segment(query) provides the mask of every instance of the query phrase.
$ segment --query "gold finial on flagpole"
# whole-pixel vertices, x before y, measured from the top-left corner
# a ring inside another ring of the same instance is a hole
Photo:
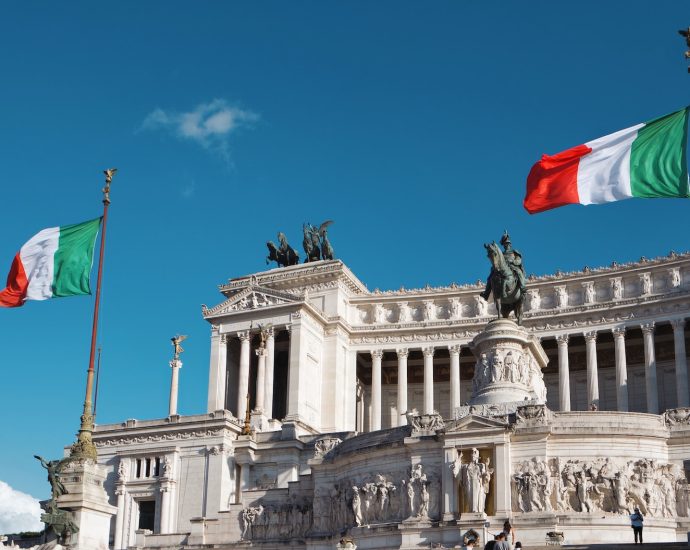
[[[104,203],[110,203],[109,193],[110,191],[110,185],[114,176],[117,172],[117,168],[113,168],[104,170],[106,184],[102,191],[104,195],[104,200],[103,198]]]

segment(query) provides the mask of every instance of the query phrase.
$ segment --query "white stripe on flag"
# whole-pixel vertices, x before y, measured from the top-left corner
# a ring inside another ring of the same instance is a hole
[[[45,300],[53,297],[52,286],[54,275],[54,256],[59,244],[59,226],[42,230],[21,247],[20,256],[27,278],[29,282],[27,292],[26,299],[37,300]]]
[[[646,124],[640,124],[594,140],[585,144],[592,149],[590,153],[581,158],[578,166],[577,183],[580,203],[584,205],[593,204],[598,204],[625,199],[632,197],[630,181],[630,155],[632,143],[636,139],[638,132]]]

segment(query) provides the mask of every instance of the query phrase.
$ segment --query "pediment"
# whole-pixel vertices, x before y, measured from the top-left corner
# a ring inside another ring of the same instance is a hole
[[[451,423],[447,423],[445,431],[446,435],[458,433],[462,433],[478,431],[486,431],[505,430],[509,424],[504,416],[492,418],[471,414]]]
[[[234,294],[220,304],[211,308],[202,305],[202,313],[205,318],[211,318],[246,311],[256,310],[273,307],[294,304],[300,304],[304,301],[295,295],[260,286],[250,285]]]

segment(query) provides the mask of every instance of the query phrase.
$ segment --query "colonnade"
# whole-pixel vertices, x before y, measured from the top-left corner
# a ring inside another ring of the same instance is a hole
[[[382,367],[383,349],[377,349],[370,352],[372,362],[371,407],[368,430],[373,431],[381,429],[382,413]],[[396,350],[398,362],[397,367],[397,408],[399,412],[398,425],[407,424],[403,414],[408,411],[408,355],[413,348],[401,348]],[[432,414],[434,410],[434,356],[437,348],[433,346],[422,347],[424,371],[423,407],[422,414]],[[460,406],[460,361],[461,345],[457,344],[448,346],[450,361],[450,389],[451,411]]]
[[[654,334],[655,322],[646,322],[639,325],[643,335],[646,400],[646,413],[660,414],[659,408]],[[674,336],[675,363],[677,406],[686,408],[689,404],[687,359],[685,345],[685,319],[675,319],[670,321]],[[615,359],[616,398],[617,410],[624,412],[629,411],[628,380],[625,340],[626,329],[637,328],[629,325],[625,327],[617,327],[610,329],[613,335]],[[587,402],[594,409],[599,408],[599,387],[597,353],[597,331],[582,332],[586,345],[587,391]],[[574,333],[556,335],[558,355],[559,393],[559,411],[571,411],[568,348],[569,339]]]
[[[597,349],[598,336],[609,330],[613,337],[615,359],[616,411],[629,412],[628,369],[626,354],[626,332],[634,328],[640,328],[643,336],[646,401],[646,413],[660,414],[657,381],[655,347],[655,322],[644,322],[639,325],[631,325],[580,332],[564,333],[552,336],[557,342],[558,392],[558,411],[571,411],[571,377],[569,359],[569,342],[572,337],[581,336],[585,342],[587,404],[590,409],[599,409],[600,402],[599,367]],[[399,414],[394,425],[404,425],[406,421],[403,415],[408,409],[408,355],[414,349],[423,353],[423,407],[420,413],[429,414],[434,411],[434,354],[440,347],[427,346],[419,348],[406,348],[396,349],[397,359],[397,410]],[[669,320],[674,331],[676,406],[685,407],[690,406],[687,359],[685,337],[685,318]],[[382,426],[382,361],[385,349],[374,349],[369,352],[371,359],[371,377],[369,426],[360,426],[369,431],[380,430]],[[450,412],[461,406],[460,356],[462,344],[448,345],[450,360]],[[360,418],[364,411],[360,408]]]

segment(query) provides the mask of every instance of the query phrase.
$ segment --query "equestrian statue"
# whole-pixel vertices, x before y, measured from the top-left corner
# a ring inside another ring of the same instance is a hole
[[[487,281],[485,290],[479,295],[486,301],[492,293],[496,309],[499,313],[499,318],[509,318],[510,312],[514,311],[518,324],[521,324],[524,300],[526,295],[526,279],[522,257],[519,251],[513,249],[509,234],[505,231],[500,241],[504,249],[503,253],[496,243],[484,244],[490,262],[492,266]]]
[[[303,224],[303,247],[306,254],[305,263],[322,260],[334,260],[334,254],[333,249],[328,238],[327,232],[328,226],[332,224],[333,220],[327,220],[321,224],[318,228],[309,223]]]

